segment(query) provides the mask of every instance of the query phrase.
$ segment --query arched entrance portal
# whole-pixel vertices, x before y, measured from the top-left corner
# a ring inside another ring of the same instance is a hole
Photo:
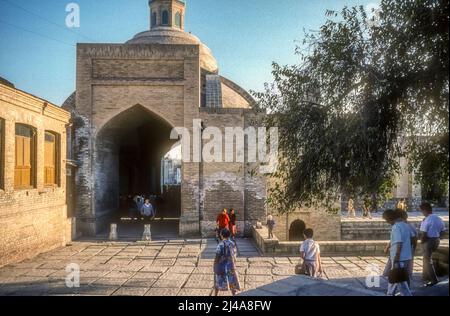
[[[161,118],[140,105],[137,105],[123,112],[109,121],[101,130],[96,137],[95,165],[95,213],[97,218],[101,217],[105,226],[101,231],[100,235],[107,236],[110,223],[117,223],[119,238],[141,239],[146,221],[142,219],[133,200],[136,195],[141,195],[150,199],[157,211],[156,218],[152,223],[152,237],[177,237],[181,212],[181,204],[173,203],[173,199],[180,201],[181,190],[180,186],[165,185],[164,176],[164,168],[165,156],[169,152],[175,141],[170,139],[171,125]]]
[[[306,228],[305,222],[304,222],[301,220],[294,220],[290,226],[289,233],[289,241],[301,241],[305,240],[303,233]]]

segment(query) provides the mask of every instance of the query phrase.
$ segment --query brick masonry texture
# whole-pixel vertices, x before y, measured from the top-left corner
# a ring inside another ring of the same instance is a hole
[[[74,153],[79,166],[76,178],[78,194],[77,207],[77,226],[82,234],[92,236],[96,234],[108,225],[108,217],[113,212],[114,202],[105,201],[105,197],[117,195],[117,182],[116,175],[105,172],[104,166],[114,167],[118,158],[108,153],[114,152],[114,148],[106,141],[99,141],[103,127],[123,112],[138,105],[156,117],[164,121],[171,127],[185,127],[193,134],[193,119],[202,119],[206,126],[213,126],[223,130],[227,127],[246,127],[250,124],[253,113],[248,109],[230,108],[200,109],[201,74],[199,45],[170,45],[150,44],[128,45],[106,44],[79,44],[77,50],[77,90],[72,107],[73,119],[78,122],[75,134]],[[250,235],[250,226],[265,217],[265,179],[259,175],[249,176],[250,170],[255,167],[241,162],[235,163],[212,162],[206,163],[184,162],[182,166],[181,213],[179,232],[181,236],[202,235],[208,236],[214,233],[215,218],[222,208],[235,208],[238,215],[240,235]],[[248,107],[248,96],[236,88],[232,82],[226,81],[227,86],[227,102],[229,106],[235,101],[234,107]],[[232,89],[238,94],[244,94],[240,97],[233,96]],[[217,77],[218,85],[222,79]]]
[[[65,170],[66,144],[66,126],[69,121],[69,113],[43,100],[16,89],[10,88],[0,84],[0,118],[4,119],[5,123],[4,154],[4,187],[0,189],[0,266],[32,257],[42,252],[65,245],[66,241],[70,239],[70,222],[66,214],[66,174]],[[15,190],[14,185],[15,147],[15,123],[27,124],[34,127],[37,131],[36,160],[36,179],[34,188],[26,190]],[[56,187],[44,187],[44,135],[45,131],[52,131],[60,134],[60,185]]]

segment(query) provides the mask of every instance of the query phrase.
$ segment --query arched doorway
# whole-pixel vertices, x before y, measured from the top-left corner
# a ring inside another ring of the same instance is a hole
[[[170,139],[170,134],[172,127],[168,122],[140,105],[136,105],[111,119],[97,134],[95,146],[95,211],[96,217],[105,217],[105,223],[118,223],[118,233],[120,238],[141,239],[145,223],[142,219],[133,200],[133,196],[140,195],[147,197],[157,209],[156,219],[152,224],[152,237],[178,237],[178,232],[181,209],[179,205],[174,209],[164,208],[165,202],[161,184],[162,174],[162,158],[171,148],[175,141]],[[106,225],[99,235],[107,235],[110,225]]]
[[[289,231],[289,241],[302,241],[304,240],[304,236],[303,233],[306,228],[305,222],[301,220],[296,220],[291,223]]]

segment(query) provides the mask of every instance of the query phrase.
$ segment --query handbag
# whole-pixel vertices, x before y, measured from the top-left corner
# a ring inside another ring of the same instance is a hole
[[[304,263],[300,263],[295,266],[295,274],[300,275],[305,275],[306,273],[306,267]]]
[[[388,277],[389,283],[394,284],[398,283],[407,282],[409,281],[409,274],[406,268],[404,267],[393,267],[390,271]]]

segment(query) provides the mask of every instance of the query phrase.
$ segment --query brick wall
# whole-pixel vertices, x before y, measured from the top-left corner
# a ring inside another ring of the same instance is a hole
[[[125,111],[138,105],[172,127],[185,126],[192,131],[192,120],[198,117],[200,94],[200,53],[198,45],[160,45],[80,44],[77,48],[77,79],[76,104],[77,121],[82,123],[76,128],[74,150],[79,167],[76,180],[78,193],[77,202],[77,226],[84,235],[96,235],[107,223],[107,217],[114,207],[111,200],[111,207],[103,208],[104,193],[108,193],[114,197],[118,181],[113,175],[105,177],[102,165],[109,164],[113,170],[117,160],[107,152],[114,153],[114,148],[108,148],[108,143],[98,143],[97,136],[106,124]],[[192,163],[183,165],[182,176],[182,210],[180,231],[184,236],[198,231],[198,201],[194,200],[198,193],[198,164]]]
[[[222,155],[216,158],[220,161],[204,162],[201,168],[201,195],[202,231],[203,236],[210,236],[214,234],[215,222],[217,216],[223,208],[229,209],[234,207],[237,217],[238,235],[251,236],[250,226],[265,218],[265,200],[266,194],[265,177],[257,173],[251,173],[257,168],[256,163],[247,163],[248,152],[244,153],[246,163],[237,160],[235,139],[233,146],[233,162],[226,162],[226,157]],[[202,109],[200,114],[207,132],[208,127],[218,128],[222,135],[221,144],[222,153],[226,153],[225,138],[225,127],[233,128],[240,127],[244,129],[254,123],[251,111],[242,109],[216,109]],[[211,144],[211,139],[203,141],[203,148],[208,148],[204,145]],[[246,150],[250,149],[246,145]]]
[[[314,231],[314,238],[318,240],[341,240],[341,220],[340,215],[329,214],[325,210],[319,209],[301,209],[289,214],[279,215],[273,212],[276,223],[274,233],[280,241],[289,241],[289,230],[293,221],[300,220],[305,223],[306,228],[312,228]]]
[[[4,160],[4,190],[0,189],[0,266],[30,258],[40,253],[63,245],[69,240],[70,222],[66,214],[66,146],[66,125],[69,120],[69,113],[40,99],[18,90],[0,85],[0,118],[5,119]],[[27,124],[34,127],[37,131],[36,140],[36,179],[34,188],[25,190],[15,190],[14,185],[15,145],[15,123]],[[60,185],[56,187],[44,187],[44,134],[46,130],[57,132],[60,136]]]

